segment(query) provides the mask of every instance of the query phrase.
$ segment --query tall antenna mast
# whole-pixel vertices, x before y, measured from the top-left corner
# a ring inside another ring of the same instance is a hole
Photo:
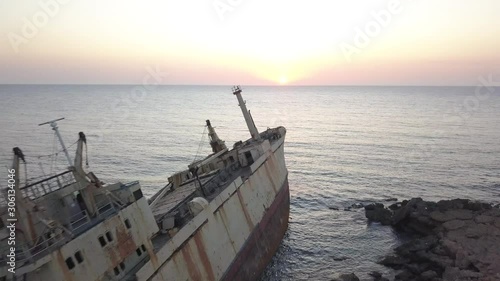
[[[239,105],[242,111],[245,120],[247,124],[247,126],[252,138],[257,141],[260,140],[260,136],[249,110],[247,110],[245,101],[243,99],[241,95],[242,90],[241,90],[240,86],[236,86],[232,88],[232,90],[233,94],[237,97]]]
[[[39,124],[39,126],[50,124],[50,125],[55,132],[56,135],[60,143],[69,165],[69,167],[73,166],[73,164],[70,157],[62,138],[59,132],[57,125],[57,121],[65,120],[63,119],[65,118],[61,118],[57,119],[46,122]]]

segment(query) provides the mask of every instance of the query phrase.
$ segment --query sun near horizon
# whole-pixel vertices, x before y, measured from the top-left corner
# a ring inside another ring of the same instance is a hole
[[[281,76],[279,80],[279,84],[282,85],[284,85],[288,83],[288,80],[286,76]]]
[[[313,2],[276,0],[271,2],[261,0],[243,1],[220,0],[199,2],[146,0],[141,2],[105,1],[80,1],[45,0],[24,2],[0,1],[0,31],[3,35],[0,45],[0,84],[129,84],[140,83],[149,67],[169,74],[163,84],[204,84],[209,85],[232,84],[261,85],[476,85],[478,75],[500,75],[500,18],[496,15],[500,8],[500,1],[491,0],[467,1],[393,1],[339,1],[321,0]]]

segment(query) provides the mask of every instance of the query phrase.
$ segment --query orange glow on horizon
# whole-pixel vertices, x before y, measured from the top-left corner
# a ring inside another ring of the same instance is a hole
[[[500,1],[484,0],[461,2],[441,0],[400,1],[401,8],[397,13],[387,14],[388,0],[376,0],[367,2],[320,0],[313,3],[279,0],[271,2],[256,0],[236,6],[226,12],[222,20],[211,5],[201,5],[195,10],[189,2],[172,0],[161,1],[149,0],[139,3],[126,3],[116,0],[104,1],[72,1],[62,6],[44,26],[38,26],[35,33],[14,44],[9,39],[0,41],[0,83],[139,83],[147,66],[157,66],[170,74],[167,84],[243,84],[298,85],[372,84],[475,85],[478,74],[500,74],[500,18],[496,15],[500,7]],[[33,14],[41,9],[36,2],[21,5],[14,1],[0,1],[0,9],[8,11],[10,15],[0,18],[0,33],[22,36],[25,29],[24,17],[33,23]],[[377,18],[384,17],[383,24],[377,22]],[[370,26],[372,30],[371,35],[365,35]],[[373,32],[373,24],[380,27]]]

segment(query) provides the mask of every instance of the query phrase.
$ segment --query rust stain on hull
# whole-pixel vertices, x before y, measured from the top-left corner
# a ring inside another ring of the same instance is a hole
[[[239,201],[240,201],[240,205],[244,214],[245,218],[250,230],[252,230],[254,226],[250,216],[246,208],[246,206],[241,194],[240,189],[237,189],[237,193]]]
[[[245,244],[221,279],[225,281],[231,281],[236,280],[247,281],[256,280],[260,276],[267,265],[271,260],[277,250],[288,227],[289,215],[289,201],[290,203],[289,192],[288,179],[286,179],[275,199],[275,200],[266,213],[261,221],[253,231]]]
[[[208,280],[215,280],[215,276],[208,256],[206,252],[204,244],[198,232],[194,237],[195,242],[197,250],[203,266],[208,276]]]
[[[108,248],[107,253],[108,256],[110,261],[111,261],[111,266],[110,268],[112,269],[120,264],[120,259],[112,248]]]
[[[125,258],[127,257],[135,251],[137,247],[130,233],[129,234],[122,224],[116,228],[116,236],[117,240],[118,250],[120,257]]]
[[[56,253],[56,258],[57,262],[59,265],[64,276],[64,280],[72,281],[73,279],[72,275],[67,268],[67,266],[63,256],[59,249]]]
[[[269,179],[271,181],[271,185],[276,195],[277,192],[276,185],[273,180],[273,176],[272,178],[271,173],[269,170],[269,166],[265,164],[264,165],[266,175]],[[268,159],[269,160],[272,158]],[[272,168],[272,165],[271,166]]]
[[[158,269],[159,267],[158,259],[155,253],[154,254],[153,246],[150,240],[148,240],[147,243],[148,244],[147,251],[150,258],[151,262],[153,266],[153,268]]]
[[[202,277],[200,272],[199,271],[197,266],[193,261],[188,245],[185,245],[181,250],[182,256],[187,266],[188,273],[190,277],[191,280],[202,280]]]
[[[125,259],[130,255],[135,252],[137,247],[130,233],[128,233],[123,226],[118,226],[116,229],[116,245],[107,247],[106,251],[110,261],[111,261],[111,265],[107,270],[111,270],[116,267]]]
[[[230,234],[230,232],[227,225],[227,221],[228,221],[226,213],[224,209],[225,208],[220,208],[218,212],[221,216],[222,223],[226,231],[226,233]],[[230,242],[234,252],[238,252],[237,251],[234,246],[234,242],[229,235]]]

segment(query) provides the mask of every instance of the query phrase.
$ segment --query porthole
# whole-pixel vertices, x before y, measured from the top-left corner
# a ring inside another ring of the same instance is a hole
[[[77,251],[75,254],[75,258],[79,264],[83,262],[84,261],[83,254],[82,256],[81,251]]]
[[[129,219],[126,219],[124,222],[127,228],[130,229],[131,227],[131,225]]]
[[[108,242],[112,242],[113,241],[113,237],[111,233],[111,231],[110,233],[109,231],[105,233],[106,237],[108,241]]]
[[[73,259],[70,257],[65,260],[65,261],[68,268],[69,270],[70,268],[70,270],[74,268],[75,266]]]
[[[103,236],[99,236],[98,239],[100,243],[100,244],[103,248],[107,243]]]

